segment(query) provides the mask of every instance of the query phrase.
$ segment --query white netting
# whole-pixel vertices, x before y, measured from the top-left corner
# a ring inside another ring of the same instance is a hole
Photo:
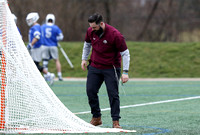
[[[129,131],[121,129],[106,128],[102,128],[96,127],[82,120],[76,116],[63,105],[62,102],[58,99],[45,81],[32,60],[22,40],[12,16],[6,0],[0,0],[0,78],[0,86],[1,90],[0,95],[0,133],[82,133],[89,132],[87,133],[110,132],[136,132],[134,131]]]

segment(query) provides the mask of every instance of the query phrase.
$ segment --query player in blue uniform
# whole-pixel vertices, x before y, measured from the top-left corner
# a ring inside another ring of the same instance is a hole
[[[38,64],[41,62],[42,58],[42,51],[41,47],[42,43],[41,32],[41,27],[37,22],[39,18],[39,17],[38,13],[34,12],[30,13],[29,13],[26,18],[26,21],[28,25],[28,26],[32,27],[29,30],[29,44],[27,46],[28,49],[34,62],[36,65],[39,71],[44,73],[45,80],[50,81],[50,86],[53,82],[54,78],[54,74],[52,73],[50,73],[45,69],[41,66]]]
[[[63,39],[63,34],[60,28],[56,25],[55,24],[55,16],[52,14],[48,14],[46,17],[46,24],[44,24],[42,25],[43,41],[43,67],[48,70],[48,62],[51,58],[55,60],[57,72],[58,78],[61,82],[63,80],[62,77],[61,69],[61,65],[59,59],[58,50],[57,45],[58,47],[58,41],[64,40]]]

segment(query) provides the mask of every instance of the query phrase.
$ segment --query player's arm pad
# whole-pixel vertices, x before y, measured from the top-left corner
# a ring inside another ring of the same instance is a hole
[[[34,32],[34,37],[39,40],[40,39],[40,35],[41,35],[39,31],[35,31],[37,32]]]
[[[57,39],[57,41],[59,41],[63,40],[64,36],[63,37],[63,33],[61,33],[56,37]]]
[[[91,44],[92,43],[84,42],[84,45],[82,55],[82,60],[87,60],[90,53],[92,47]]]
[[[127,70],[128,71],[129,70],[130,60],[130,54],[128,49],[124,50],[126,51],[120,52],[120,53],[122,57],[123,63],[123,70]]]

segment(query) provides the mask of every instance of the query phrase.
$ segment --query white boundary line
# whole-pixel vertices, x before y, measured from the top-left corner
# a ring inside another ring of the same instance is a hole
[[[130,78],[129,81],[200,81],[200,78]],[[65,81],[86,81],[86,78],[80,78],[70,77],[66,77],[62,79]]]
[[[152,102],[140,104],[133,105],[123,106],[119,107],[122,109],[123,108],[130,108],[142,106],[152,105],[156,104],[167,103],[181,101],[190,100],[195,99],[199,99],[200,97],[200,96],[197,96],[195,97],[182,98],[178,99],[166,100],[162,101]],[[88,111],[84,111],[86,112],[82,112],[74,113],[75,114],[87,114],[92,112]],[[106,109],[101,109],[101,111],[107,111],[111,109],[109,108],[104,108]]]

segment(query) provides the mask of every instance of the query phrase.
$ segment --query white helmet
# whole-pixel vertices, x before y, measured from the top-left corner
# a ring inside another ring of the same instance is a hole
[[[13,20],[14,18],[15,23],[17,23],[17,17],[13,14],[12,13]]]
[[[29,13],[26,18],[26,21],[29,27],[30,26],[34,24],[34,23],[38,21],[39,17],[39,14],[35,12],[31,12],[33,13]]]
[[[48,14],[46,17],[46,22],[47,24],[50,19],[51,19],[53,24],[55,24],[55,18],[54,14]]]

